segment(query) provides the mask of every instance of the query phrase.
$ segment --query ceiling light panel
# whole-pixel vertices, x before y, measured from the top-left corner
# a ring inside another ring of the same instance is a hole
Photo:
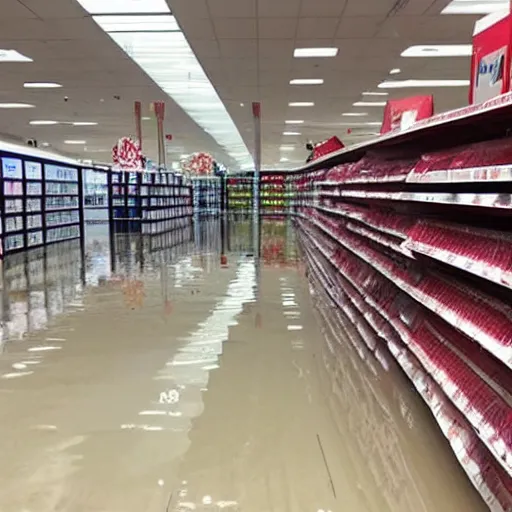
[[[0,49],[0,62],[32,62],[32,59],[22,54],[15,50],[9,49]]]
[[[165,92],[202,128],[215,139],[218,144],[241,166],[254,166],[253,160],[237,128],[194,54],[182,32],[127,33],[123,32],[108,33],[112,38],[158,85]],[[236,157],[232,156],[236,152]]]
[[[390,89],[399,88],[418,88],[425,87],[423,88],[434,87],[464,87],[469,86],[470,82],[469,80],[420,80],[409,79],[411,80],[395,81],[386,81],[379,84],[378,88],[386,88]]]
[[[334,47],[326,47],[322,48],[296,48],[294,51],[294,58],[324,58],[333,57],[337,56],[338,52],[338,48]]]
[[[40,88],[45,89],[45,88],[49,89],[56,88],[61,88],[62,86],[63,85],[57,83],[51,82],[25,82],[24,84],[24,88]]]
[[[381,107],[385,106],[387,102],[383,101],[361,101],[354,103],[353,106],[360,107]]]
[[[420,45],[412,46],[403,51],[401,55],[403,57],[443,57],[472,56],[472,44],[461,44],[459,45]]]
[[[75,126],[95,126],[99,124],[97,122],[85,121],[79,121],[77,122],[73,122],[72,125]]]
[[[294,79],[290,80],[290,85],[320,85],[324,83],[324,79]]]
[[[440,14],[479,14],[483,15],[498,12],[509,8],[509,0],[452,0],[443,10]]]
[[[39,126],[44,126],[55,125],[59,124],[58,121],[50,120],[34,120],[29,122],[30,125]]]
[[[354,112],[350,113],[343,113],[342,116],[347,117],[363,117],[368,115],[368,113],[360,112]]]
[[[0,108],[5,109],[19,109],[30,108],[34,108],[34,105],[25,103],[0,103]]]
[[[401,69],[397,68],[392,68],[394,69],[391,69],[389,73],[392,75],[401,73]]]
[[[70,145],[85,145],[86,143],[86,141],[84,140],[65,140],[64,143]]]
[[[291,124],[289,125],[298,124],[303,124],[304,122],[304,120],[287,120],[286,119],[285,124]]]
[[[314,106],[314,102],[290,102],[288,105],[291,107],[310,107]]]
[[[384,92],[371,92],[367,91],[362,93],[363,96],[388,96],[389,94],[390,93]]]
[[[179,27],[174,16],[169,13],[164,15],[125,15],[121,16],[115,15],[109,15],[93,16],[94,21],[105,31],[110,33],[123,32],[153,32],[178,31]]]
[[[123,14],[135,13],[139,14],[146,13],[168,13],[170,10],[165,0],[81,0],[77,0],[78,2],[85,10],[91,14]]]
[[[302,134],[299,132],[286,131],[282,133],[284,134],[282,135],[287,136],[299,136]]]

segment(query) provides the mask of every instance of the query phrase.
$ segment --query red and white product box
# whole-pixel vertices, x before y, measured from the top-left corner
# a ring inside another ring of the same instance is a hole
[[[471,79],[469,100],[470,104],[480,103],[510,91],[510,81],[512,38],[512,20],[509,9],[499,12],[493,13],[481,19],[476,22],[473,37],[473,50],[471,68]]]

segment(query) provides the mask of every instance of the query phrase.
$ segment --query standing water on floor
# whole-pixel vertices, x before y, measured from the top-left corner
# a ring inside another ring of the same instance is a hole
[[[311,289],[295,245],[292,224],[283,220],[256,221],[237,219],[179,223],[174,231],[149,238],[133,235],[100,236],[94,230],[86,241],[84,258],[79,243],[67,243],[6,258],[3,264],[2,310],[3,316],[0,367],[0,512],[170,512],[229,510],[243,512],[473,512],[487,509],[462,472],[427,408],[386,351],[376,361],[349,344],[339,313],[326,303],[321,290]]]

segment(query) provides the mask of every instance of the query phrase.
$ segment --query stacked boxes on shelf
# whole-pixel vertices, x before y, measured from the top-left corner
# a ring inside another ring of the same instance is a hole
[[[164,232],[173,228],[172,220],[179,218],[191,216],[193,212],[192,197],[192,188],[184,179],[182,175],[166,171],[148,171],[142,172],[114,171],[109,174],[111,191],[111,221],[115,231],[128,231],[141,232],[145,234],[155,234]]]
[[[267,215],[281,215],[287,213],[288,202],[288,198],[286,194],[286,190],[285,175],[282,173],[266,173],[261,175],[260,184],[260,213]]]
[[[221,201],[223,193],[222,188],[222,182],[220,177],[212,176],[200,177],[192,177],[194,213],[200,215],[216,215],[220,214],[222,208]]]
[[[227,205],[228,211],[233,212],[248,213],[252,211],[253,207],[254,178],[249,175],[229,176],[227,179]]]
[[[422,121],[405,132],[394,133],[321,159],[291,173],[287,179],[296,190],[295,209],[301,244],[313,280],[322,285],[330,301],[355,326],[356,334],[371,352],[390,351],[429,407],[471,481],[493,511],[512,511],[512,230],[509,225],[512,212],[512,157],[510,139],[505,138],[512,118],[512,95],[503,95],[499,109],[493,102]],[[474,144],[456,146],[460,139]],[[446,148],[451,139],[454,147]]]
[[[81,170],[68,164],[49,162],[27,156],[12,154],[1,154],[1,179],[3,211],[1,227],[3,254],[36,247],[51,243],[82,237],[81,182]]]

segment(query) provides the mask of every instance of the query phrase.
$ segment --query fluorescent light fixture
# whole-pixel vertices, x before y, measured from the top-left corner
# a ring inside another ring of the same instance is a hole
[[[373,121],[371,122],[351,122],[353,123],[346,122],[336,123],[338,127],[339,126],[357,127],[364,126],[379,126],[379,128],[382,124],[382,122],[377,121]]]
[[[24,84],[24,88],[43,88],[41,89],[48,88],[61,88],[62,86],[63,85],[57,83],[51,82],[25,82]]]
[[[387,96],[390,94],[386,92],[363,92],[362,95],[367,96]]]
[[[281,147],[280,145],[280,150],[283,151],[294,151],[295,149],[295,147],[293,146],[282,145]]]
[[[290,102],[288,105],[291,107],[309,107],[314,106],[314,102]]]
[[[166,13],[170,12],[169,8],[165,0],[87,0],[77,0],[80,5],[90,14],[120,14],[135,13],[139,14],[144,13]]]
[[[418,88],[422,87],[426,88],[431,87],[464,87],[469,86],[470,82],[469,80],[445,80],[441,79],[437,80],[417,80],[409,79],[411,80],[395,81],[385,81],[378,85],[379,88],[389,89],[398,88]]]
[[[15,50],[9,49],[0,49],[0,62],[32,62],[34,60],[22,54]]]
[[[495,13],[508,8],[509,6],[509,0],[457,0],[453,0],[442,10],[441,14],[485,14]]]
[[[361,101],[353,103],[353,106],[360,107],[381,107],[386,106],[387,102],[383,101],[373,101],[375,102],[369,101]]]
[[[288,158],[284,157],[283,156],[280,160],[280,162],[288,162],[289,160]]]
[[[58,121],[48,120],[34,120],[29,122],[30,125],[40,126],[49,125],[55,125],[59,124]]]
[[[151,117],[142,117],[141,120],[143,121],[147,121],[151,120]]]
[[[86,141],[84,140],[66,140],[65,139],[64,144],[73,145],[82,145],[86,144]]]
[[[128,32],[132,33],[141,32],[162,32],[179,31],[179,27],[174,16],[170,14],[162,15],[107,15],[93,16],[94,21],[105,31],[110,33],[123,32]]]
[[[19,109],[30,108],[34,108],[34,105],[25,103],[0,103],[0,108],[5,109]]]
[[[299,132],[286,131],[282,133],[284,134],[282,135],[287,136],[297,136],[302,134]]]
[[[392,75],[401,73],[401,69],[397,68],[394,68],[390,70],[389,74],[391,74]]]
[[[77,122],[73,122],[72,125],[75,126],[95,126],[99,124],[96,122],[83,121],[79,121]]]
[[[334,57],[338,54],[338,48],[334,47],[320,47],[318,48],[296,48],[294,51],[294,57],[297,58]]]
[[[320,85],[324,83],[324,79],[294,79],[290,80],[290,85]]]
[[[418,45],[412,46],[403,51],[401,55],[403,57],[447,57],[468,56],[472,55],[472,44],[463,44],[453,45],[447,44],[445,45]]]
[[[285,124],[303,124],[304,122],[304,120],[287,120],[286,119]]]
[[[193,121],[209,134],[234,162],[228,162],[228,166],[254,166],[253,160],[236,126],[189,45],[183,33],[179,31],[170,32],[114,32],[108,34],[144,72],[188,114]],[[234,157],[237,152],[240,156]]]
[[[343,113],[342,116],[347,117],[363,117],[368,115],[368,113],[362,112],[351,112],[353,113],[346,112],[348,113]]]

